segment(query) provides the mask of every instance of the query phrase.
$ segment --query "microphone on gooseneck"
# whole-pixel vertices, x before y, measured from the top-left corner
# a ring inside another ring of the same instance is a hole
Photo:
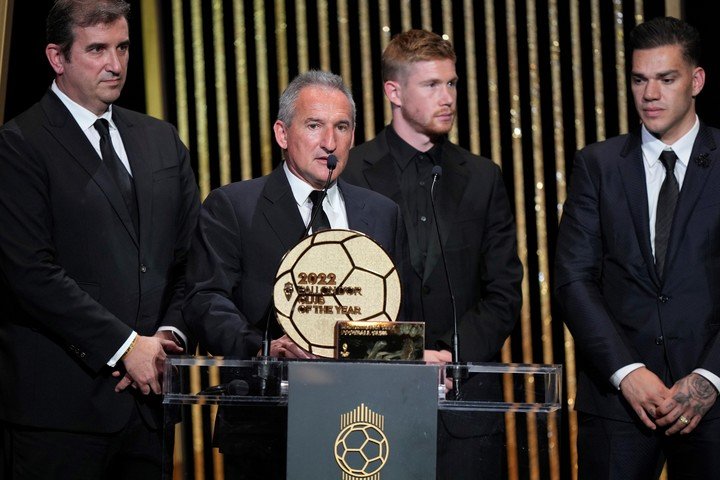
[[[300,238],[301,240],[308,236],[310,230],[322,208],[322,203],[327,195],[327,191],[330,186],[332,178],[332,173],[336,167],[338,162],[337,157],[333,154],[328,155],[326,164],[328,169],[328,176],[318,201],[321,206],[314,208],[314,212],[303,234]]]
[[[269,369],[270,349],[271,341],[269,332],[270,328],[270,324],[274,308],[272,297],[265,314],[266,319],[262,343],[262,352],[261,357],[263,360],[259,375],[261,379],[261,395],[265,395],[269,373]],[[338,160],[334,154],[328,155],[326,164],[328,169],[328,176],[321,194],[319,201],[321,206],[326,196],[332,180],[332,173],[336,167]],[[316,209],[309,222],[305,230],[299,240],[303,239],[308,236],[309,231],[322,207]]]
[[[438,178],[442,176],[442,168],[439,164],[432,167],[432,180],[430,196],[433,215],[434,224],[441,255],[446,281],[450,297],[452,310],[453,328],[453,334],[451,342],[453,367],[452,373],[455,395],[456,400],[461,398],[461,372],[459,368],[459,340],[456,304],[454,292],[449,274],[445,253],[440,232],[434,197],[434,189]]]

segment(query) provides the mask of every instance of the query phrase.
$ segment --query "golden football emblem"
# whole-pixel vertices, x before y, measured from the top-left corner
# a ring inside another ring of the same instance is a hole
[[[334,354],[334,324],[340,320],[363,321],[368,320],[395,321],[399,311],[401,299],[401,287],[398,273],[390,257],[377,243],[362,233],[349,230],[323,230],[306,238],[286,254],[282,261],[275,279],[274,300],[278,321],[288,336],[301,347],[318,356],[332,358]]]

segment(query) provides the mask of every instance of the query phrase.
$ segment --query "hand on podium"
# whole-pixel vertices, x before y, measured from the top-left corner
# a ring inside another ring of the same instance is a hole
[[[121,392],[129,386],[139,390],[142,394],[147,395],[151,393],[162,394],[161,380],[167,353],[181,353],[183,350],[172,337],[172,332],[163,331],[157,333],[152,337],[138,335],[134,346],[122,359],[126,372],[115,388],[115,392]],[[119,377],[123,374],[118,369],[111,374],[115,377]]]
[[[283,336],[270,342],[270,357],[287,358],[312,359],[318,358],[317,356],[301,348],[286,335]]]

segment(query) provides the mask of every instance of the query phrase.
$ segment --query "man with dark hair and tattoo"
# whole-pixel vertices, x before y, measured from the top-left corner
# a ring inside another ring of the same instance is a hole
[[[129,56],[128,3],[123,0],[57,0],[48,15],[46,56],[55,74],[54,82],[39,102],[0,129],[0,399],[0,425],[4,431],[3,472],[11,479],[159,479],[162,466],[161,377],[167,352],[188,351],[188,332],[181,315],[186,257],[199,208],[198,192],[188,153],[170,124],[114,105],[125,83]]]
[[[720,152],[720,131],[702,124],[696,115],[695,102],[705,83],[705,72],[699,65],[700,34],[685,22],[672,18],[657,18],[637,26],[629,37],[632,53],[631,88],[641,125],[636,131],[588,146],[576,154],[571,186],[559,230],[555,288],[577,348],[578,353],[579,479],[657,479],[666,460],[670,478],[716,479],[720,468],[720,408],[716,402],[720,385]]]

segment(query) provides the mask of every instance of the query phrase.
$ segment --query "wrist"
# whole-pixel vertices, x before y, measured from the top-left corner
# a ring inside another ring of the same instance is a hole
[[[134,348],[136,345],[139,335],[136,335],[133,339],[128,347],[123,354],[122,353],[121,360],[122,360],[126,359],[129,354]]]

